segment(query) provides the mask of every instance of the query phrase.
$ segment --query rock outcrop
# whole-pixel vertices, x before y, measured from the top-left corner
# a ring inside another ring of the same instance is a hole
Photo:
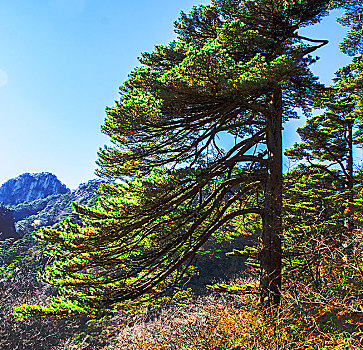
[[[43,226],[53,226],[68,217],[75,222],[81,222],[77,215],[72,213],[72,201],[82,205],[95,206],[98,196],[94,193],[103,181],[98,179],[91,180],[86,183],[80,184],[76,190],[71,191],[51,173],[43,172],[44,173],[32,174],[26,173],[9,180],[0,187],[0,233],[0,241],[10,237],[19,238],[26,234],[38,229]]]
[[[43,226],[52,226],[63,220],[68,216],[72,222],[79,222],[79,219],[77,215],[72,213],[72,202],[82,205],[95,206],[98,196],[94,193],[103,181],[96,179],[80,185],[76,190],[67,192],[63,194],[53,194],[46,197],[9,206],[14,211],[15,223],[17,231],[22,235],[38,229]]]
[[[13,238],[16,239],[20,238],[15,229],[14,218],[13,211],[9,209],[2,206],[0,206],[0,240],[4,240],[9,238]]]
[[[33,174],[25,173],[4,183],[0,188],[0,203],[7,205],[16,205],[22,203],[30,202],[47,197],[52,195],[65,194],[71,191],[63,184],[59,181],[55,175],[47,172]]]

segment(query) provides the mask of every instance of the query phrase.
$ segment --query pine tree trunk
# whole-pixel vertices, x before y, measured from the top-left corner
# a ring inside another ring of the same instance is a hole
[[[353,132],[352,121],[348,121],[346,129],[347,150],[346,168],[347,174],[347,181],[346,188],[351,191],[353,188]]]
[[[353,145],[353,124],[352,120],[348,120],[346,127],[346,131],[345,133],[347,145],[346,162],[346,183],[345,187],[348,192],[347,201],[348,209],[349,211],[349,203],[353,201]],[[351,221],[348,217],[345,221],[345,226],[350,233],[353,230]]]
[[[261,260],[260,258],[261,268],[260,286],[261,290],[260,301],[263,306],[279,306],[281,298],[281,267],[282,249],[281,245],[282,225],[282,187],[283,183],[282,166],[282,95],[280,87],[276,87],[269,106],[269,115],[267,119],[266,143],[268,154],[268,177],[266,187],[264,210]]]

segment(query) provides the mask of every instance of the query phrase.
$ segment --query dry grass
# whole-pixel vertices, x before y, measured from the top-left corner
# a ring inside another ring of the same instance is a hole
[[[258,311],[242,307],[236,297],[227,299],[214,296],[201,297],[194,301],[190,301],[186,305],[177,307],[168,307],[164,309],[155,317],[145,322],[145,320],[121,329],[113,344],[104,349],[110,350],[115,349],[133,349],[137,350],[146,349],[164,350],[205,349],[229,349],[238,348],[242,349],[263,348],[268,346],[273,329],[265,324]]]
[[[148,310],[143,314],[127,315],[121,311],[111,315],[103,315],[97,318],[74,318],[70,320],[55,320],[49,319],[31,320],[21,323],[15,323],[12,317],[12,306],[25,302],[43,303],[55,292],[35,280],[34,276],[26,270],[17,271],[9,281],[0,283],[0,349],[13,350],[170,350],[318,350],[348,350],[363,349],[363,250],[361,246],[361,239],[356,239],[347,259],[344,251],[324,249],[319,263],[319,276],[313,278],[306,275],[303,269],[293,273],[285,274],[283,302],[280,309],[272,312],[258,310],[256,298],[252,295],[243,295],[224,296],[216,294],[207,295],[184,301],[183,305],[176,306],[166,305],[156,310]],[[231,284],[251,282],[247,281],[235,280]],[[318,286],[316,280],[320,281]]]
[[[7,292],[2,294],[0,315],[0,349],[41,350],[193,350],[294,350],[311,349],[354,350],[363,348],[363,334],[361,330],[363,323],[361,303],[349,293],[344,295],[338,291],[334,294],[324,294],[324,290],[318,292],[308,285],[291,281],[284,281],[290,287],[284,291],[284,300],[280,309],[273,313],[259,310],[255,296],[224,296],[213,294],[184,301],[184,305],[174,306],[167,305],[156,310],[148,310],[143,314],[131,316],[121,312],[96,318],[76,318],[69,320],[54,320],[50,319],[32,320],[21,323],[15,323],[11,315],[11,306],[22,302],[32,294],[34,303],[44,301],[51,293],[43,286],[31,278],[18,274],[7,287]],[[339,286],[339,265],[330,267],[331,278],[330,283],[326,277],[326,290]],[[35,284],[27,289],[26,280]],[[232,284],[242,281],[233,281]]]

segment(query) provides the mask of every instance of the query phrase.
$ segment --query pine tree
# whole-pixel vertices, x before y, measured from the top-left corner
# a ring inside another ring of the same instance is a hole
[[[284,208],[284,216],[286,260],[286,273],[293,271],[294,278],[308,279],[302,277],[297,277],[296,273],[308,274],[317,288],[321,288],[321,279],[320,270],[327,252],[335,259],[334,264],[338,264],[341,259],[346,263],[352,253],[350,245],[354,244],[355,239],[361,225],[360,217],[362,212],[361,174],[354,171],[354,145],[361,146],[362,139],[362,56],[353,58],[352,63],[338,70],[332,86],[327,88],[317,100],[316,107],[325,108],[325,113],[309,118],[305,126],[298,131],[302,141],[286,152],[289,157],[300,161],[300,166],[285,175]],[[353,0],[335,2],[335,6],[340,6],[346,10],[338,22],[350,28],[345,39],[341,45],[341,50],[345,53],[351,55],[362,53],[362,16],[362,1]],[[302,269],[296,269],[296,265],[301,265]]]
[[[51,255],[57,259],[45,278],[75,298],[74,302],[55,301],[49,308],[25,307],[30,314],[67,314],[74,312],[88,312],[111,305],[125,306],[154,299],[181,278],[198,250],[213,235],[223,235],[234,226],[241,225],[244,216],[260,215],[263,229],[260,257],[261,275],[260,288],[262,305],[279,305],[281,295],[282,175],[282,123],[298,115],[294,109],[299,106],[308,114],[312,96],[319,86],[308,67],[314,60],[308,55],[328,42],[301,37],[297,32],[299,28],[316,23],[327,13],[329,1],[289,1],[263,0],[255,1],[215,0],[212,5],[195,7],[189,14],[182,13],[176,24],[177,40],[166,46],[157,46],[153,52],[141,54],[142,66],[135,69],[120,90],[121,97],[114,107],[107,109],[107,116],[103,130],[114,144],[99,151],[98,174],[117,183],[103,184],[98,209],[75,206],[75,211],[84,218],[85,227],[65,223],[65,231],[43,230],[37,236],[47,242]],[[235,144],[224,151],[219,140],[224,134]]]
[[[341,246],[344,230],[344,218],[346,214],[341,212],[341,208],[345,203],[339,193],[343,190],[337,170],[326,173],[325,169],[299,166],[285,174],[284,179],[283,214],[284,236],[283,246],[284,250],[284,277],[292,284],[305,283],[305,286],[312,285],[317,292],[321,286],[322,279],[320,273],[320,268],[328,246],[332,252],[337,243]]]
[[[356,120],[357,111],[355,100],[351,95],[346,93],[337,85],[327,90],[324,95],[319,101],[328,110],[320,115],[314,116],[308,119],[305,126],[297,130],[301,139],[301,143],[296,143],[292,149],[285,151],[289,157],[300,161],[304,160],[307,166],[323,169],[334,177],[336,174],[330,170],[333,166],[338,166],[340,171],[340,180],[349,191],[353,188],[353,129],[357,126],[358,120]]]
[[[362,142],[362,95],[360,87],[362,76],[362,58],[357,56],[351,64],[338,70],[333,86],[326,89],[318,100],[317,104],[326,109],[325,113],[312,117],[307,120],[306,125],[298,130],[301,139],[301,143],[296,143],[292,149],[285,151],[290,158],[305,162],[304,166],[321,170],[325,172],[324,176],[329,175],[332,181],[337,181],[341,184],[339,191],[346,201],[345,210],[349,212],[354,200],[354,144],[359,146]],[[348,218],[344,221],[348,232],[353,230]]]
[[[340,0],[336,1],[337,5],[341,7],[345,10],[343,16],[337,21],[343,25],[349,27],[348,32],[344,40],[341,44],[341,50],[345,53],[351,56],[363,54],[363,0]]]

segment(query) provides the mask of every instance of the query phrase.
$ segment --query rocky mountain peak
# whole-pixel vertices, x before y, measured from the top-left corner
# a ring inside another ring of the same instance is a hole
[[[94,193],[104,181],[100,179],[93,179],[91,180],[90,180],[86,183],[81,183],[78,187],[78,188],[73,191],[72,192],[72,193],[76,199],[79,198],[86,198],[90,197],[94,195]]]
[[[30,202],[39,199],[45,198],[51,195],[68,193],[70,191],[55,175],[47,172],[33,174],[29,173],[25,173],[4,183],[0,188],[0,203],[7,205],[15,205],[21,203]]]

